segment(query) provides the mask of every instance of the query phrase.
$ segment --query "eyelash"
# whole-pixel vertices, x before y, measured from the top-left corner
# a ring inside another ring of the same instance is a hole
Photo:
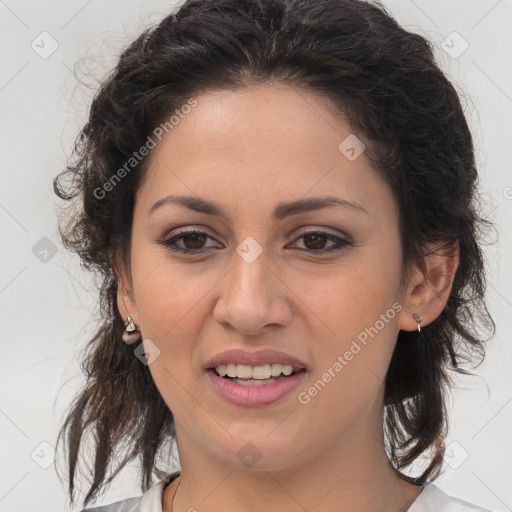
[[[302,252],[308,252],[315,255],[320,255],[330,253],[341,250],[352,245],[353,245],[349,240],[329,233],[317,230],[301,232],[300,234],[295,240],[311,235],[319,235],[324,236],[330,240],[336,242],[336,244],[333,248],[321,250],[301,249],[295,249]],[[156,241],[171,251],[187,255],[208,253],[208,250],[194,250],[178,248],[173,246],[176,242],[181,240],[186,236],[192,234],[200,234],[205,235],[210,238],[214,238],[203,231],[194,229],[192,230],[184,230],[171,237]]]

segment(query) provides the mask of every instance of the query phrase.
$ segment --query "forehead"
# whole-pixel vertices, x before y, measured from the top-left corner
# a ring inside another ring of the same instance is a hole
[[[370,165],[363,152],[357,159],[349,159],[340,149],[340,145],[355,136],[350,126],[328,99],[308,90],[281,84],[257,85],[234,91],[229,90],[211,91],[194,97],[196,105],[181,116],[178,123],[173,126],[152,151],[146,177],[139,189],[139,196],[146,209],[167,193],[178,191],[187,195],[197,195],[220,199],[225,198],[231,208],[236,204],[245,205],[250,197],[261,208],[268,200],[275,204],[275,199],[296,199],[311,193],[316,196],[339,191],[347,199],[360,203],[368,194],[376,201],[381,194],[389,201],[390,191]]]

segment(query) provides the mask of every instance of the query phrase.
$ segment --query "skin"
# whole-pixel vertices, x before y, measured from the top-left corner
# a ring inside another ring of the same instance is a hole
[[[174,414],[182,476],[164,490],[163,512],[173,512],[235,510],[250,512],[349,511],[405,511],[423,490],[402,480],[386,458],[382,431],[384,380],[399,330],[416,330],[415,313],[423,317],[423,327],[439,316],[448,299],[458,259],[434,254],[427,259],[427,275],[413,268],[406,286],[399,286],[402,269],[398,224],[398,206],[389,187],[371,167],[364,154],[350,162],[337,147],[353,131],[324,98],[308,90],[272,82],[236,91],[210,91],[197,96],[198,104],[163,139],[151,154],[151,165],[136,195],[130,264],[119,276],[118,308],[123,317],[131,316],[141,331],[146,349],[150,340],[161,352],[149,367],[161,395]],[[277,403],[253,409],[232,405],[218,396],[202,366],[213,356],[229,348],[257,349],[270,347],[289,353],[307,364],[305,384]],[[297,393],[308,389],[349,347],[358,334],[374,324],[396,302],[403,307],[333,379],[306,406],[298,401]],[[272,211],[279,202],[330,195],[357,203],[367,211],[337,205],[294,215],[275,223]],[[169,203],[148,214],[153,203],[170,194],[200,197],[220,205],[228,217],[221,219]],[[203,255],[180,255],[156,242],[184,226],[200,229],[211,237],[198,242],[191,239],[176,242],[179,247],[205,251]],[[301,227],[352,239],[352,244],[324,256],[313,252],[336,245],[328,239],[319,242],[297,233]],[[248,235],[257,240],[263,251],[251,264],[242,259],[235,250]],[[236,453],[249,442],[263,454],[254,467],[245,467]]]

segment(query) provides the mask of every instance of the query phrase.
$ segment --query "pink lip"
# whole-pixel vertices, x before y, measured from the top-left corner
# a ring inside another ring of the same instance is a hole
[[[255,407],[268,405],[277,401],[288,394],[299,385],[306,375],[306,371],[302,370],[294,375],[285,378],[281,378],[273,384],[268,384],[260,386],[245,386],[232,382],[217,375],[214,370],[209,370],[207,373],[216,389],[223,398],[232,404],[244,407]]]
[[[299,368],[306,368],[305,364],[299,360],[283,352],[277,351],[273,349],[266,349],[255,351],[249,351],[241,349],[231,349],[218,354],[205,364],[205,370],[217,367],[222,364],[243,364],[253,366],[276,363],[283,365],[290,365]],[[267,385],[267,387],[272,385]]]

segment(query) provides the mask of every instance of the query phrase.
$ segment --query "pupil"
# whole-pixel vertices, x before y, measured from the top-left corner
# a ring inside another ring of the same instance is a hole
[[[201,233],[192,233],[190,234],[186,234],[183,238],[183,240],[187,248],[192,249],[199,249],[201,248],[203,243],[204,243],[205,235]],[[192,238],[192,246],[186,242],[191,240]],[[194,245],[194,244],[198,244],[199,245]]]
[[[306,247],[310,249],[319,249],[323,248],[326,240],[326,236],[325,235],[317,234],[311,234],[304,237]],[[309,244],[307,241],[309,240],[313,240],[313,244]],[[320,242],[319,244],[317,243]]]

